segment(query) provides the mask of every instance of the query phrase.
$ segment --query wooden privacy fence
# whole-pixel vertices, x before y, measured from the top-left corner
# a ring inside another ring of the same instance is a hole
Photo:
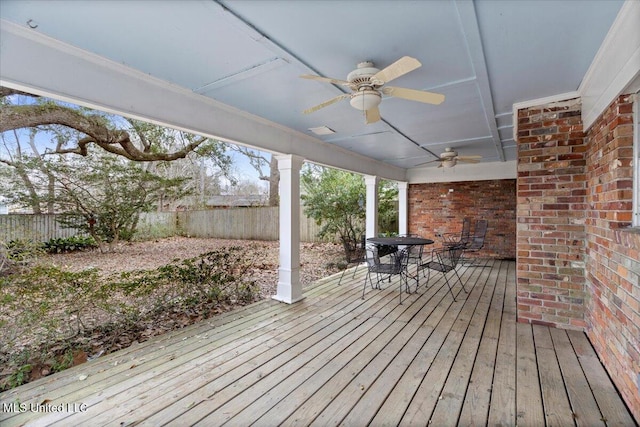
[[[7,215],[0,215],[0,241],[8,242],[12,240],[22,240],[47,241],[53,238],[64,238],[85,233],[80,233],[74,228],[66,228],[61,226],[56,220],[59,216],[54,214],[40,214],[36,215],[26,214],[11,214]]]
[[[178,212],[154,212],[142,214],[139,221],[137,237],[142,239],[167,237],[176,235],[228,239],[265,240],[277,240],[279,236],[279,207],[252,207]],[[79,233],[73,228],[63,228],[56,222],[56,215],[40,215],[12,214],[10,215],[0,215],[0,239],[6,242],[16,239],[30,239],[44,241],[60,237],[69,237]],[[301,206],[300,233],[301,241],[306,242],[322,241],[317,236],[320,226],[316,225],[314,220],[307,217]]]

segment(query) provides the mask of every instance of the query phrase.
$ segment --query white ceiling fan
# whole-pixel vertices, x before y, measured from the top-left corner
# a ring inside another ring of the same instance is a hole
[[[347,80],[343,80],[312,75],[301,75],[302,78],[332,83],[349,87],[354,93],[343,94],[303,111],[306,115],[344,99],[349,98],[351,106],[359,110],[364,111],[366,123],[373,123],[380,120],[380,112],[378,106],[381,102],[383,94],[409,100],[436,105],[441,103],[445,100],[445,95],[424,91],[384,85],[389,82],[422,66],[422,64],[416,59],[408,56],[404,56],[392,64],[382,70],[375,68],[372,62],[360,62],[355,69],[347,75]]]
[[[447,147],[444,152],[440,154],[440,158],[438,159],[416,165],[419,166],[427,164],[436,162],[440,162],[439,168],[450,168],[456,166],[457,162],[472,163],[478,163],[482,157],[478,155],[464,156],[459,156],[457,152],[453,148]]]

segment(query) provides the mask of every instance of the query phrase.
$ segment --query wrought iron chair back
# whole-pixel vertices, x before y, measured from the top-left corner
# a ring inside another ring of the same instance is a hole
[[[402,303],[402,285],[404,282],[407,293],[409,292],[407,276],[407,270],[409,258],[407,248],[393,252],[386,257],[381,257],[379,253],[379,249],[377,245],[367,245],[366,252],[366,260],[368,269],[363,288],[363,300],[365,294],[367,282],[371,285],[372,289],[381,289],[380,282],[386,278],[390,278],[395,275],[400,275],[399,285],[400,291],[400,303]],[[372,278],[373,273],[376,275],[376,283],[374,284]]]
[[[460,245],[453,245],[435,249],[432,252],[432,260],[421,265],[419,269],[428,269],[427,284],[429,280],[431,271],[436,271],[442,273],[451,295],[454,300],[456,300],[452,290],[452,288],[447,275],[449,272],[453,271],[461,285],[465,293],[467,292],[461,279],[456,270],[464,251],[464,246]]]
[[[473,235],[470,239],[469,243],[466,248],[465,248],[467,252],[472,251],[478,251],[484,247],[485,239],[488,227],[488,221],[484,219],[476,220]]]
[[[468,216],[463,219],[462,229],[460,234],[454,233],[448,233],[442,234],[443,245],[447,246],[462,245],[467,245],[471,242],[470,232],[471,220]]]
[[[461,263],[468,266],[477,267],[488,267],[487,262],[479,262],[477,256],[473,258],[467,256],[467,254],[479,252],[485,245],[485,239],[488,228],[488,221],[484,219],[476,221],[473,234],[470,239],[469,244],[465,246],[465,249]]]
[[[339,280],[338,285],[340,285],[346,271],[350,265],[355,264],[355,268],[353,272],[352,278],[354,278],[358,268],[360,264],[366,262],[366,239],[363,234],[359,242],[347,239],[345,239],[342,241],[345,254],[345,258],[347,263],[345,267]]]
[[[407,246],[408,258],[408,263],[413,263],[419,266],[422,262],[423,254],[423,245],[413,245]],[[412,233],[408,233],[406,234],[400,234],[399,237],[414,237],[421,238],[422,236]]]

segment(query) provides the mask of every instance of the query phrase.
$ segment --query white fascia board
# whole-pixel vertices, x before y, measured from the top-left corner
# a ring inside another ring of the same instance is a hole
[[[621,95],[631,82],[640,75],[640,0],[627,0],[621,8],[612,26],[606,36],[584,78],[578,90],[582,98],[582,118],[585,131],[591,126],[617,96]]]
[[[398,181],[406,181],[406,170],[381,162],[335,146],[310,136],[197,94],[188,89],[175,85],[41,34],[36,31],[0,19],[0,84],[19,90],[162,125],[226,141],[238,143],[269,152],[298,155],[311,162],[368,175],[374,175],[387,179]]]
[[[451,182],[472,181],[496,180],[505,179],[517,179],[517,161],[513,161],[470,164],[459,163],[454,168],[440,168],[433,166],[409,169],[407,172],[407,179],[410,184],[423,183]]]

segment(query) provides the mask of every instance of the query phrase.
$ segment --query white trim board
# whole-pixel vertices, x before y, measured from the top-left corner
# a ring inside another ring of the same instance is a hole
[[[589,128],[615,98],[623,93],[624,89],[640,74],[640,0],[627,0],[621,8],[614,22],[601,45],[578,90],[582,98],[582,118],[585,131]]]
[[[517,179],[517,160],[512,161],[483,163],[479,164],[470,164],[458,163],[454,168],[441,168],[433,166],[409,169],[407,172],[407,176],[409,184],[424,183],[449,182],[474,181],[494,180],[507,179]]]

